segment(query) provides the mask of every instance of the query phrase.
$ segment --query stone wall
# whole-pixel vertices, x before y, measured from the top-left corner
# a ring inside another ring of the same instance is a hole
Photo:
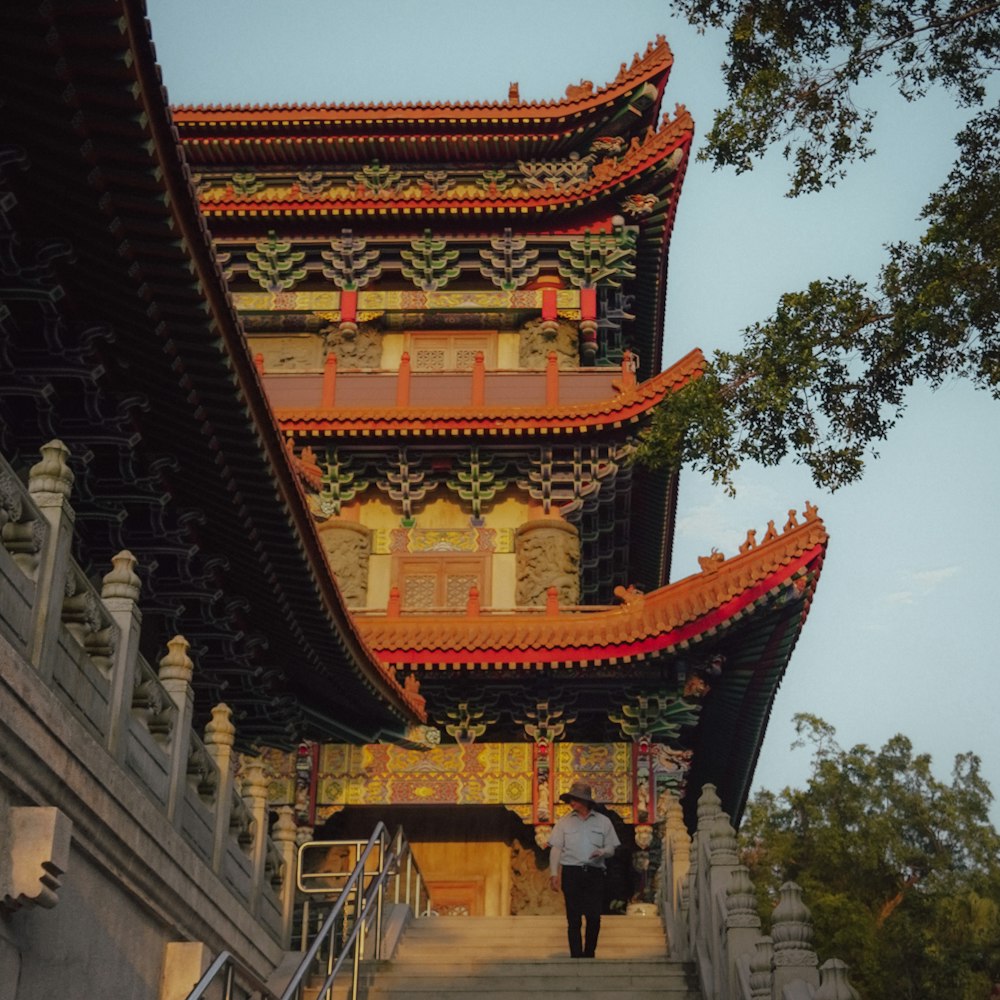
[[[138,654],[139,582],[130,553],[118,553],[99,593],[72,559],[71,477],[61,442],[50,442],[31,474],[27,490],[0,459],[0,995],[0,1000],[40,1000],[51,997],[172,998],[186,995],[200,974],[197,969],[173,992],[161,990],[174,942],[195,944],[201,961],[227,949],[257,976],[266,978],[282,957],[290,923],[296,829],[288,808],[269,837],[266,786],[260,761],[247,766],[241,794],[235,784],[232,757],[235,732],[227,706],[217,705],[203,741],[192,729],[192,664],[183,637],[173,638],[157,672]]]

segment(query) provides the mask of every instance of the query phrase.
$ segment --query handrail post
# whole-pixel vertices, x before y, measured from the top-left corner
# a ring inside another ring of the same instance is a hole
[[[351,1000],[357,1000],[360,974],[360,964],[364,953],[366,924],[364,920],[364,898],[359,885],[356,907],[356,922],[358,926],[358,932],[355,939],[353,962]]]
[[[28,658],[42,679],[48,682],[52,677],[53,650],[59,639],[65,580],[69,565],[75,515],[69,500],[75,476],[66,461],[70,451],[61,441],[54,439],[40,448],[42,459],[31,468],[29,475],[29,494],[48,524],[49,530],[43,545],[37,572],[36,598]]]
[[[243,790],[245,796],[249,801],[254,826],[252,854],[252,882],[250,911],[255,915],[259,914],[264,885],[267,854],[267,842],[269,835],[267,801],[268,784],[262,760],[254,758],[247,763]]]
[[[235,727],[231,721],[231,710],[225,703],[218,703],[212,710],[212,718],[205,728],[204,742],[207,751],[214,761],[219,771],[219,783],[216,798],[215,828],[213,834],[212,869],[217,874],[221,874],[230,830],[234,779],[232,762],[235,737]]]
[[[185,638],[179,635],[168,641],[168,652],[160,662],[158,674],[161,683],[175,704],[177,712],[171,736],[167,812],[167,820],[179,829],[181,824],[185,791],[187,787],[187,772],[190,749],[193,712],[193,690],[191,684],[193,672],[193,662],[187,654],[189,644]]]
[[[140,581],[134,570],[137,561],[130,552],[124,550],[112,557],[112,569],[104,576],[101,594],[103,603],[120,631],[111,666],[111,688],[106,746],[113,758],[120,763],[124,763],[129,714],[133,692],[133,681],[139,641],[142,616],[137,604],[140,593]]]
[[[282,943],[286,950],[290,948],[294,911],[296,884],[296,841],[297,829],[293,807],[289,805],[278,807],[278,814],[272,833],[272,837],[276,844],[282,859],[283,870],[281,887]]]

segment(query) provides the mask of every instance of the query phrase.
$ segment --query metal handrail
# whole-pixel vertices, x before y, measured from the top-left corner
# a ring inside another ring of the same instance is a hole
[[[208,968],[188,996],[187,1000],[199,1000],[204,997],[207,989],[214,984],[220,975],[224,975],[222,1000],[235,1000],[234,990],[237,974],[242,984],[257,994],[260,1000],[280,1000],[260,979],[231,953],[223,950]]]
[[[357,912],[357,918],[351,931],[342,942],[340,954],[332,963],[327,976],[316,995],[317,1000],[323,1000],[332,986],[349,953],[353,954],[351,1000],[356,1000],[359,983],[360,965],[364,953],[366,938],[373,919],[376,924],[375,960],[380,957],[381,921],[383,894],[382,889],[388,879],[393,874],[392,867],[397,859],[391,851],[388,857],[388,865],[384,867],[362,896]],[[281,1000],[289,1000],[284,995]]]
[[[341,953],[334,962],[332,945],[337,922],[350,896],[364,877],[367,862],[375,848],[376,844],[382,849],[382,858],[385,859],[384,842],[388,833],[384,823],[379,822],[376,826],[356,864],[354,869],[341,890],[338,898],[302,959],[299,966],[282,995],[280,1000],[296,1000],[302,983],[327,939],[332,943],[328,961],[336,967],[328,970],[328,974],[338,972],[346,955],[346,950]],[[360,912],[360,903],[356,910]]]
[[[186,1000],[202,1000],[209,986],[225,975],[222,1000],[235,1000],[233,990],[237,979],[259,994],[260,1000],[300,1000],[304,981],[322,949],[328,942],[326,978],[315,999],[328,998],[335,978],[343,967],[349,954],[353,954],[351,999],[357,1000],[360,968],[368,932],[375,921],[374,959],[380,958],[382,912],[389,880],[395,879],[392,902],[410,905],[415,915],[427,915],[430,911],[430,898],[401,826],[390,840],[384,823],[379,822],[358,858],[353,870],[338,893],[337,899],[280,997],[273,993],[242,963],[229,952],[223,952],[215,959]],[[357,897],[353,926],[336,951],[335,940],[337,924],[349,900]],[[367,872],[366,867],[377,847],[379,854],[378,871]],[[303,887],[301,867],[302,849],[300,849],[297,885]],[[317,877],[342,874],[315,872],[310,875]],[[311,842],[301,848],[324,843],[335,844],[340,842]],[[366,887],[365,880],[368,875],[375,876]]]

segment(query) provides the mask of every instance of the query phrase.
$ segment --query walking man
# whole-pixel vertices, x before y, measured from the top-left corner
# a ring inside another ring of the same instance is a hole
[[[605,892],[606,859],[613,855],[620,842],[612,824],[606,815],[597,812],[590,785],[574,781],[569,791],[559,797],[569,804],[571,811],[554,825],[550,839],[550,882],[552,889],[563,892],[567,918],[570,957],[594,957],[599,933]],[[581,939],[581,925],[585,919],[585,933]]]

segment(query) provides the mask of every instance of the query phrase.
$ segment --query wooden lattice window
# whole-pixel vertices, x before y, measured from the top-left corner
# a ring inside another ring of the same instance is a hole
[[[457,554],[430,553],[397,557],[394,576],[399,589],[402,607],[409,610],[443,607],[466,608],[470,590],[474,585],[479,593],[480,604],[487,604],[489,585],[489,554]]]
[[[412,371],[422,372],[471,371],[477,353],[482,352],[486,369],[496,368],[495,336],[487,332],[456,332],[452,333],[413,333],[408,336],[407,347],[410,355]]]

